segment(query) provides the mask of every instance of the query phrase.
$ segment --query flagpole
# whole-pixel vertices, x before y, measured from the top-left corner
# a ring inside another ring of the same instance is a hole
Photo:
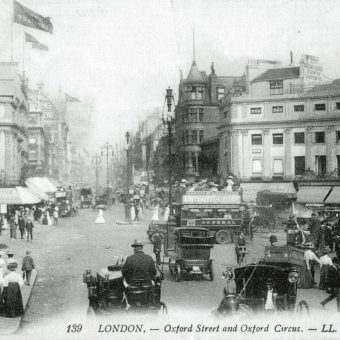
[[[16,0],[12,0],[11,13],[11,35],[10,33],[11,37],[10,48],[11,48],[10,57],[11,62],[13,62],[13,30],[14,14],[14,1]]]

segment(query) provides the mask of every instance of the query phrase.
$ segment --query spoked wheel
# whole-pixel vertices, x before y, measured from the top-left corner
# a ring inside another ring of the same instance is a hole
[[[303,300],[299,302],[296,308],[296,313],[300,316],[305,316],[310,314],[308,305],[306,301],[304,300]]]
[[[176,282],[179,282],[181,279],[181,268],[179,264],[177,264],[176,267],[175,278]]]
[[[269,233],[270,228],[270,224],[268,220],[263,220],[261,223],[260,228],[262,233]]]
[[[170,258],[169,260],[169,270],[170,276],[173,276],[174,274],[174,272],[170,265]]]
[[[279,223],[280,221],[276,219],[270,219],[272,220],[268,220],[269,224],[269,232],[274,233],[276,233],[280,228]]]
[[[248,318],[252,316],[253,316],[254,312],[253,311],[249,306],[244,304],[240,304],[239,307],[238,312],[237,310],[237,315],[242,318]]]
[[[160,308],[158,312],[158,315],[163,316],[161,315],[166,315],[168,314],[168,310],[166,304],[162,302],[160,302]]]
[[[96,318],[94,310],[92,306],[89,306],[87,309],[86,316],[87,314],[87,318],[93,321],[95,321]]]
[[[259,222],[258,218],[254,218],[251,222],[250,225],[250,229],[251,227],[252,232],[257,232],[259,227]]]
[[[232,238],[231,239],[231,235],[228,231],[224,230],[220,230],[216,232],[215,238],[217,243],[220,244],[227,244],[231,242]]]

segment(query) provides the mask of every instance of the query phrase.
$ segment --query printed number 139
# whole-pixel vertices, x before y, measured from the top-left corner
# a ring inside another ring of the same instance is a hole
[[[73,325],[68,325],[67,328],[67,333],[74,333],[78,332],[78,333],[82,331],[82,324],[71,324]]]

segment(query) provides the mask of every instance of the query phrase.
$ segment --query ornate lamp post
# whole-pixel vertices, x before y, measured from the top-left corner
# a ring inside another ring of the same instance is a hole
[[[169,204],[170,214],[171,216],[173,212],[172,207],[172,167],[171,146],[173,130],[173,127],[175,123],[175,119],[173,115],[171,114],[172,102],[174,102],[173,91],[169,86],[166,90],[165,100],[168,108],[166,116],[164,116],[164,112],[163,110],[162,116],[162,120],[164,128],[166,128],[168,132],[168,142],[169,164],[168,181],[169,189]]]
[[[101,154],[102,158],[104,154],[104,152],[102,151],[106,150],[106,161],[107,177],[106,175],[107,183],[107,199],[109,199],[109,151],[111,151],[112,158],[114,155],[114,149],[112,145],[107,142],[100,148],[102,149]]]

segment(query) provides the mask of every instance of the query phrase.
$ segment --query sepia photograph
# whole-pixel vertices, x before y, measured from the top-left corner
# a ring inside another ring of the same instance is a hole
[[[0,0],[0,339],[122,339],[130,340],[306,339],[331,340],[340,338],[340,49],[339,0]]]

